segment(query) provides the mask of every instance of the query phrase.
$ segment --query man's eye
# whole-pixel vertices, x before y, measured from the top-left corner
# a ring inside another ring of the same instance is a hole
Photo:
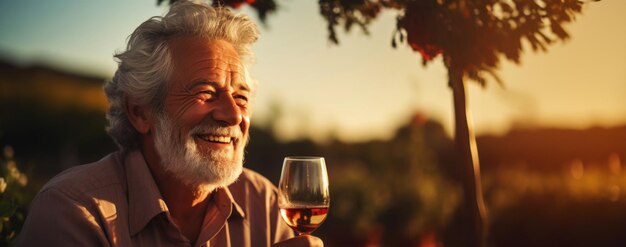
[[[197,93],[202,94],[207,94],[214,95],[215,93],[214,91],[208,90],[204,90]]]
[[[248,98],[246,96],[240,95],[238,95],[234,97],[236,103],[240,106],[246,106],[248,102]]]
[[[208,90],[204,90],[206,91],[201,91],[196,94],[197,95],[198,95],[204,98],[209,99],[214,98],[216,94],[216,92]]]

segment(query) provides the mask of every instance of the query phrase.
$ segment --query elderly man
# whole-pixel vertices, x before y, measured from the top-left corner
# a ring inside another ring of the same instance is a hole
[[[277,190],[267,179],[252,171],[242,168],[244,149],[248,139],[250,120],[250,98],[255,86],[248,75],[246,59],[252,56],[250,46],[258,37],[257,27],[245,16],[235,15],[224,9],[186,2],[173,5],[165,16],[152,18],[139,26],[130,37],[126,51],[116,56],[119,61],[119,67],[114,77],[104,88],[111,105],[106,116],[109,122],[107,131],[120,147],[120,151],[113,153],[94,163],[72,168],[53,178],[37,195],[19,240],[20,246],[270,246],[320,246],[323,242],[319,238],[308,236],[294,237],[292,231],[280,218],[277,206]]]

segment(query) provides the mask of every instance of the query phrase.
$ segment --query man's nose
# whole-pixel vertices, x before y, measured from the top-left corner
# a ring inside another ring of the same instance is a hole
[[[232,126],[239,125],[241,122],[243,117],[241,111],[239,107],[236,103],[233,97],[229,94],[223,94],[216,102],[216,108],[212,112],[212,116],[214,120],[226,126]]]

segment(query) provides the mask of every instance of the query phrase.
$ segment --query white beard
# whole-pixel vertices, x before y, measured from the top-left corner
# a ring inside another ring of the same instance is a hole
[[[236,128],[221,127],[209,124],[200,125],[196,126],[183,136],[180,132],[173,133],[180,128],[175,128],[174,123],[166,114],[158,114],[154,133],[155,147],[161,159],[161,166],[165,171],[170,173],[186,185],[197,190],[210,190],[221,187],[225,187],[236,181],[242,171],[243,165],[243,151],[235,157],[236,150],[231,149],[213,150],[207,150],[205,154],[199,150],[194,140],[194,135],[201,133],[225,134],[230,133],[239,139],[240,145],[245,146],[247,140],[242,140],[242,135],[240,130]]]

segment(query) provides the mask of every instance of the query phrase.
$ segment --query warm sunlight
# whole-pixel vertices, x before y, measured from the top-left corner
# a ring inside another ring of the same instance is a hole
[[[205,78],[204,70],[218,76],[217,67],[199,69],[207,53],[234,65],[236,51],[228,43],[204,39],[194,50],[186,45],[177,46],[183,58],[193,67],[162,65],[158,71],[176,70],[176,75],[192,74],[193,80],[176,80],[179,91],[168,91],[163,108],[157,96],[146,106],[125,99],[147,99],[172,78],[144,79],[134,73],[153,76],[154,66],[146,56],[162,58],[168,55],[133,50],[135,67],[119,70],[116,78],[140,78],[136,80],[111,80],[118,67],[113,55],[127,51],[126,43],[138,24],[169,11],[171,1],[150,0],[132,1],[43,1],[0,1],[0,150],[0,246],[12,245],[22,233],[50,224],[27,223],[27,214],[59,221],[38,198],[54,200],[36,193],[66,195],[58,186],[89,198],[56,201],[72,204],[97,203],[72,212],[85,214],[94,225],[108,224],[103,231],[118,231],[118,235],[85,228],[124,245],[137,235],[118,225],[131,219],[130,214],[154,211],[163,222],[140,216],[146,222],[130,221],[137,228],[160,231],[158,224],[185,224],[188,228],[167,227],[185,240],[217,235],[199,233],[210,228],[225,234],[218,239],[238,242],[241,231],[223,227],[248,227],[253,234],[264,234],[270,223],[251,223],[258,215],[280,229],[280,210],[286,220],[281,236],[290,239],[292,228],[323,240],[325,246],[473,246],[515,247],[550,246],[626,246],[626,204],[626,20],[624,0],[505,0],[483,1],[461,0],[378,1],[330,0],[308,1],[257,0],[229,0],[222,3],[252,17],[252,21],[259,24],[260,38],[251,46],[257,57],[249,72],[259,85],[251,95]],[[310,184],[323,185],[310,189],[278,191],[282,165],[286,156],[324,156],[323,173],[302,168],[293,174],[306,174],[283,188],[307,188]],[[153,210],[125,212],[130,196],[129,181],[136,181],[140,199],[146,199]],[[563,25],[570,37],[549,44],[536,32],[542,23],[558,30],[545,32],[559,37],[559,20],[576,17]],[[282,205],[288,197],[307,198],[299,193],[324,196],[313,205]],[[271,8],[275,2],[279,7],[261,22],[259,8]],[[214,215],[220,224],[205,223],[197,215]],[[368,20],[345,31],[344,20]],[[208,13],[225,10],[185,3]],[[216,20],[208,14],[177,16],[209,17],[189,26]],[[219,186],[206,181],[211,177],[225,178]],[[186,84],[207,86],[193,87],[196,93],[183,92]],[[547,45],[546,52],[532,50],[533,44]],[[320,174],[322,183],[311,182],[309,174]],[[484,87],[468,78],[487,79]],[[236,186],[244,196],[224,190]],[[121,179],[132,172],[142,179]],[[488,72],[496,72],[502,83],[492,79]],[[153,109],[167,108],[162,114],[153,114]],[[147,89],[140,94],[132,95],[140,86]],[[66,206],[55,208],[70,215]],[[230,76],[241,71],[232,66]],[[329,32],[337,19],[336,33]],[[225,167],[205,169],[216,163]],[[157,38],[159,31],[146,31]],[[178,199],[193,199],[189,205]],[[191,188],[191,180],[202,186]],[[103,188],[90,190],[95,183]],[[248,34],[257,33],[240,26]],[[164,118],[173,111],[176,117]],[[489,12],[497,5],[498,13]]]

